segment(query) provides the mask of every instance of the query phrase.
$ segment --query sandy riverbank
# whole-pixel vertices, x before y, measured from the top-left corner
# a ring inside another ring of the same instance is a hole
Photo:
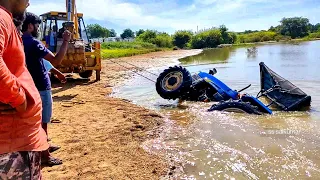
[[[61,120],[63,123],[49,125],[49,135],[53,143],[63,147],[52,155],[62,159],[64,164],[60,166],[50,167],[43,168],[43,175],[45,179],[142,179],[157,179],[170,171],[167,162],[160,157],[149,154],[141,148],[141,143],[150,138],[157,137],[157,134],[148,135],[148,131],[155,129],[163,124],[163,119],[160,115],[141,107],[132,104],[125,100],[114,98],[108,96],[112,91],[112,87],[121,83],[125,79],[130,78],[130,71],[105,59],[103,62],[103,69],[101,75],[101,81],[97,82],[77,79],[70,79],[68,83],[64,85],[58,84],[53,84],[53,98],[54,102],[53,119]],[[163,66],[174,63],[177,59],[199,53],[202,50],[180,50],[174,51],[158,52],[137,56],[114,59],[113,60],[118,62],[120,61],[129,62],[141,67],[146,68]]]

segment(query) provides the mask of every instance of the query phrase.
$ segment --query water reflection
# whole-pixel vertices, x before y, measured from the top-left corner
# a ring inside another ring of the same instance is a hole
[[[257,60],[257,54],[255,53],[247,53],[247,58],[249,61],[252,60],[254,61]]]
[[[305,45],[305,43],[302,43],[297,45],[290,44],[282,45],[277,47],[280,51],[279,50],[280,57],[282,60],[289,61],[295,61],[302,62],[304,61],[306,56],[307,56],[308,50],[300,47]]]
[[[230,56],[235,50],[235,48],[231,48],[226,48],[210,49],[204,50],[201,54],[189,57],[184,58],[180,60],[183,64],[191,64],[210,63],[227,63]]]

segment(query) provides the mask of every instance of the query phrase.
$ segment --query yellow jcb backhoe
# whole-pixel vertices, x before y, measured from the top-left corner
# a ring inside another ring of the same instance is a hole
[[[93,70],[97,71],[96,72],[96,80],[100,80],[101,64],[101,58],[100,43],[96,42],[92,44],[90,43],[86,28],[83,19],[83,13],[77,13],[76,8],[75,0],[66,0],[66,12],[59,12],[53,11],[40,15],[42,21],[40,29],[41,31],[41,40],[52,52],[56,53],[61,46],[63,41],[62,37],[62,33],[67,29],[72,33],[72,36],[68,46],[68,50],[60,66],[55,67],[64,73],[79,73],[80,76],[84,78],[88,78],[92,76]]]

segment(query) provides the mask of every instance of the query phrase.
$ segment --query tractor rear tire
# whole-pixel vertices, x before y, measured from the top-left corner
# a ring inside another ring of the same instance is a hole
[[[156,90],[159,95],[163,98],[166,99],[170,99],[174,100],[182,97],[191,90],[190,89],[190,88],[192,84],[192,77],[189,71],[186,69],[180,66],[173,66],[175,67],[170,67],[162,72],[157,79],[156,84]]]
[[[214,110],[221,111],[225,111],[240,112],[244,112],[244,113],[260,115],[262,114],[257,108],[253,106],[249,103],[244,102],[240,101],[237,101],[232,100],[228,101],[223,101],[217,104],[215,104],[207,111],[216,111]]]
[[[89,70],[79,73],[80,77],[85,78],[90,78],[92,75],[93,71],[92,70]]]

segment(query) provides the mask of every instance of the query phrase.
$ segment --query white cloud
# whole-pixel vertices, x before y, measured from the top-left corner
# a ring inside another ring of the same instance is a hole
[[[160,28],[183,29],[188,29],[192,28],[195,29],[193,24],[188,23],[188,19],[161,18],[163,17],[150,14],[143,13],[143,7],[133,3],[128,3],[122,2],[118,0],[96,0],[89,4],[87,0],[77,0],[77,6],[78,12],[83,12],[86,19],[90,19],[102,21],[107,21],[127,27],[136,26],[154,28]],[[63,2],[52,3],[46,2],[48,3],[42,3],[32,4],[27,10],[39,14],[40,14],[54,10],[57,11],[65,11],[65,3]],[[192,9],[192,5],[190,8]]]
[[[235,2],[231,2],[227,4],[225,3],[221,3],[216,6],[217,10],[217,13],[229,13],[239,8],[244,6],[244,4],[240,1],[233,1]]]
[[[277,25],[279,21],[284,15],[289,16],[299,16],[305,14],[315,22],[319,18],[307,13],[309,9],[302,10],[288,9],[287,6],[293,5],[299,8],[303,0],[284,0],[280,1],[270,0],[194,0],[190,5],[182,5],[178,4],[177,0],[169,0],[157,1],[141,0],[139,4],[130,2],[125,2],[125,0],[77,0],[77,4],[78,12],[84,13],[84,17],[86,22],[93,20],[115,24],[123,29],[129,27],[135,29],[141,28],[158,29],[166,29],[171,32],[182,29],[189,29],[196,30],[198,25],[200,29],[206,27],[218,26],[224,24],[231,30],[239,31],[245,29],[265,29],[273,25]],[[46,1],[40,1],[34,0],[28,10],[39,14],[53,10],[60,11],[65,11],[65,0],[56,0],[55,3]],[[278,8],[278,12],[272,10]]]
[[[195,2],[194,0],[195,4],[208,5],[212,4],[218,1],[219,0],[195,0]]]
[[[30,4],[32,5],[28,7],[27,10],[28,11],[38,14],[42,14],[50,11],[65,11],[66,8],[63,5],[65,4],[60,3],[44,2],[46,3],[42,3]]]

